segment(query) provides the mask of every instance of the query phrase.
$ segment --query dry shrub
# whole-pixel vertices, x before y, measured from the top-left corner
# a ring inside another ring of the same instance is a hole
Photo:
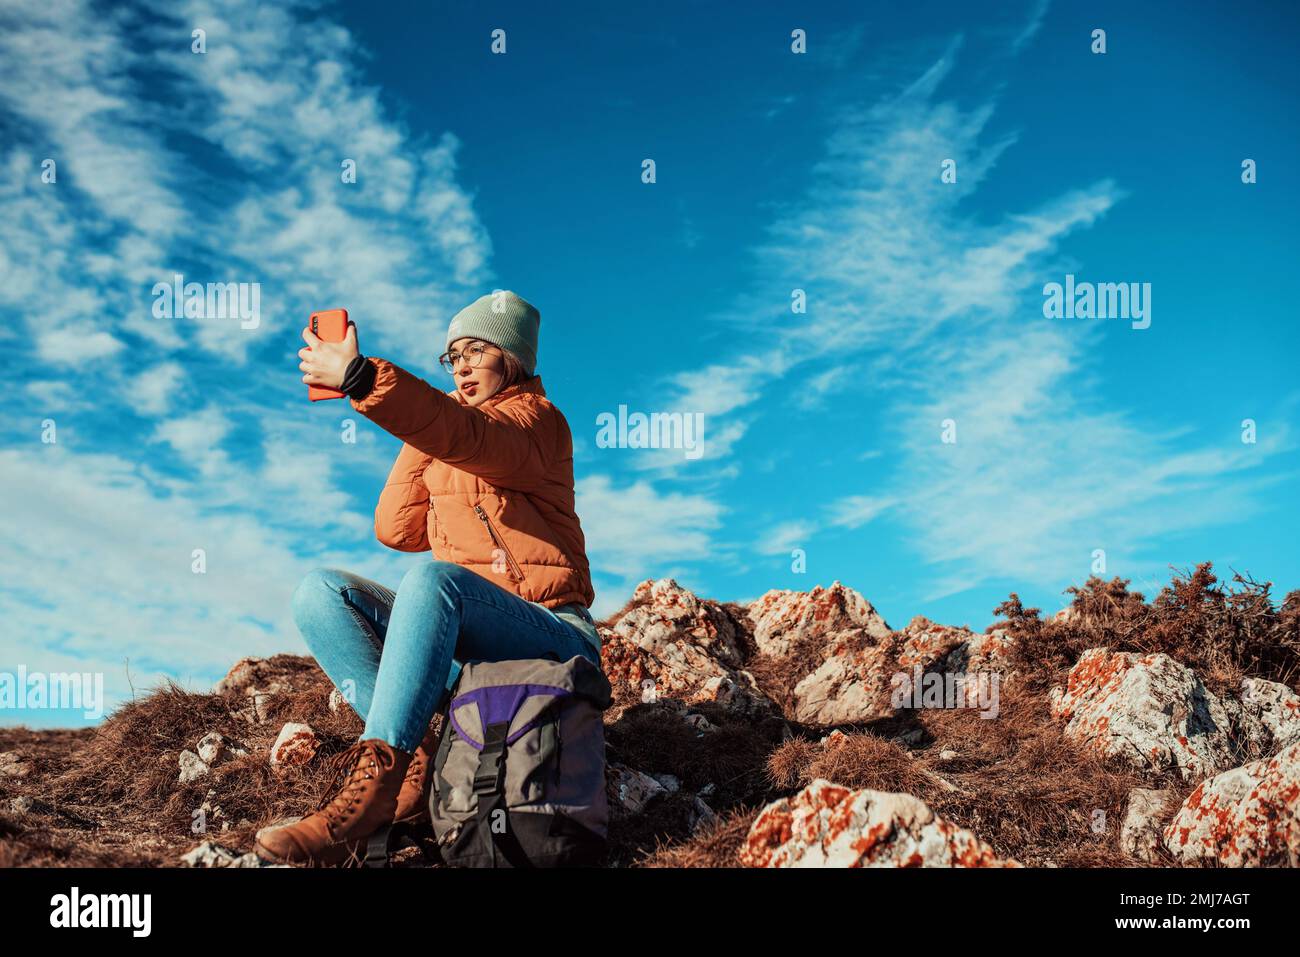
[[[740,866],[737,855],[744,843],[759,808],[740,808],[718,814],[714,821],[700,824],[687,842],[657,840],[652,852],[636,862],[637,866],[668,868],[692,867],[697,868],[723,868]]]
[[[790,740],[774,751],[768,758],[768,772],[775,785],[786,790],[799,790],[818,778],[823,778],[848,788],[868,788],[884,791],[903,791],[916,794],[928,784],[925,775],[904,750],[884,739],[871,734],[847,734],[842,741],[826,746],[806,740]]]
[[[1005,618],[990,628],[1003,628],[1016,640],[1011,653],[1014,668],[1020,669],[1030,686],[1040,690],[1063,681],[1069,669],[1087,648],[1100,647],[1143,654],[1163,652],[1195,670],[1206,686],[1218,694],[1237,692],[1243,677],[1254,676],[1293,685],[1300,670],[1300,590],[1289,593],[1280,607],[1275,607],[1270,592],[1272,586],[1234,572],[1232,585],[1221,585],[1206,561],[1191,571],[1174,574],[1171,582],[1148,604],[1141,593],[1128,591],[1128,579],[1090,577],[1082,587],[1069,587],[1065,592],[1073,595],[1068,619],[1042,621],[1038,608],[1024,608],[1015,592],[993,612]]]

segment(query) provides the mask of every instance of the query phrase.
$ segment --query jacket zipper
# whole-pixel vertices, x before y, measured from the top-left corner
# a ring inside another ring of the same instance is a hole
[[[523,581],[525,577],[509,549],[499,537],[486,512],[480,505],[476,504],[474,508],[487,529],[494,543],[501,548],[507,559],[517,576],[516,581]]]

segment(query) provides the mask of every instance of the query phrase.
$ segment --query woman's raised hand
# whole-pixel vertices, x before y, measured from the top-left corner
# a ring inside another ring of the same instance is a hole
[[[300,368],[304,373],[302,381],[307,384],[336,389],[343,383],[348,365],[359,353],[355,323],[349,320],[345,337],[342,341],[332,342],[322,340],[312,333],[310,326],[304,327],[303,336],[308,345],[299,350]]]

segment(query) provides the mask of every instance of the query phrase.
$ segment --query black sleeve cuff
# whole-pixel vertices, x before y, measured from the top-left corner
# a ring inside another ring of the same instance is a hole
[[[349,364],[345,373],[345,378],[339,389],[352,399],[358,401],[368,396],[373,387],[376,373],[375,366],[367,361],[365,356],[357,355]]]

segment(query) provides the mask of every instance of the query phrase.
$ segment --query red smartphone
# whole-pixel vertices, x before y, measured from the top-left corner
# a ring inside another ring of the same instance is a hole
[[[333,342],[345,340],[348,323],[348,315],[346,309],[335,309],[311,313],[310,319],[310,329],[320,340]],[[335,389],[309,384],[309,400],[314,401],[343,398],[345,393]]]

